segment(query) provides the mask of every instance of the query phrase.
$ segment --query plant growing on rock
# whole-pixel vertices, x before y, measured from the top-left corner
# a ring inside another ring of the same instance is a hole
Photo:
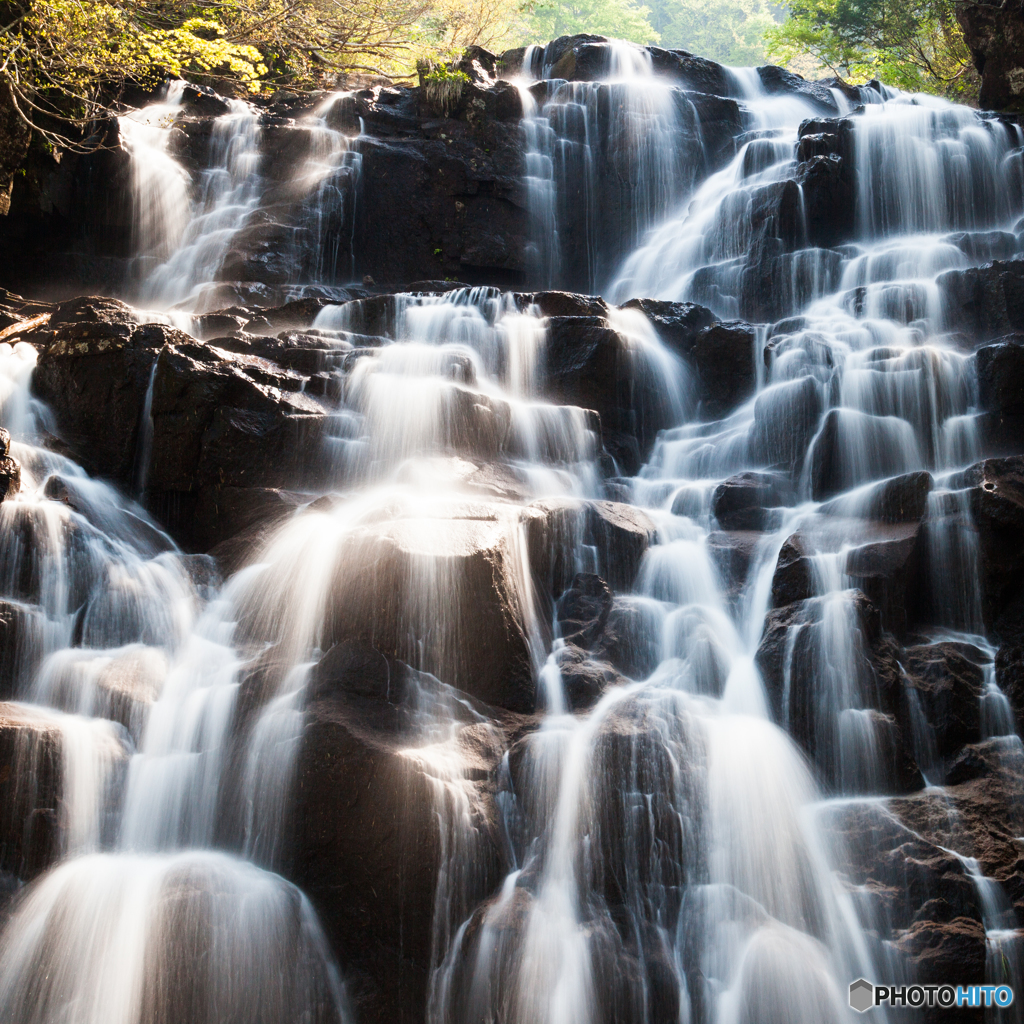
[[[463,71],[445,64],[435,64],[429,61],[420,61],[417,67],[422,85],[425,90],[427,102],[443,116],[448,116],[461,99],[465,85],[470,82],[469,76]]]

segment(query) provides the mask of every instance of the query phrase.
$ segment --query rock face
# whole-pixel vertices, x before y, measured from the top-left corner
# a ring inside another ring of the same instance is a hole
[[[1024,108],[1024,65],[1021,55],[1024,50],[1024,12],[1015,0],[1004,0],[1000,3],[982,3],[971,0],[961,0],[955,6],[955,13],[981,79],[979,102],[983,109],[1016,111]]]
[[[340,961],[346,964],[350,995],[363,1019],[413,1022],[422,1019],[434,942],[434,898],[448,837],[443,836],[445,786],[459,776],[474,826],[474,848],[448,849],[448,856],[472,858],[474,877],[466,894],[470,900],[482,898],[497,882],[500,859],[493,794],[494,772],[501,752],[497,734],[479,726],[460,733],[448,754],[449,764],[457,757],[461,767],[454,777],[444,772],[440,747],[430,748],[430,737],[417,733],[417,701],[426,696],[423,688],[438,685],[363,643],[345,643],[330,650],[314,669],[297,774],[290,875],[311,898]]]

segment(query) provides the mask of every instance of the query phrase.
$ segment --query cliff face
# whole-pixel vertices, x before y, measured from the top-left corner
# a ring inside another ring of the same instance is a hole
[[[983,109],[1024,111],[1024,4],[1019,0],[1003,0],[1003,3],[958,3],[956,10],[957,19],[963,30],[977,69],[983,78],[978,103]]]

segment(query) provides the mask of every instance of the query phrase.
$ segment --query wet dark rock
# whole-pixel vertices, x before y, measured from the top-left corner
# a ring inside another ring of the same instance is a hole
[[[44,654],[43,629],[45,617],[41,609],[16,601],[0,599],[0,700],[13,700],[23,696],[22,689],[33,677]]]
[[[165,346],[160,354],[153,383],[151,452],[146,480],[148,501],[177,536],[204,550],[229,538],[231,516],[219,516],[222,503],[230,509],[234,501],[223,496],[224,489],[288,488],[302,481],[306,486],[315,485],[325,465],[319,451],[330,422],[326,406],[299,390],[303,379],[262,359],[234,354],[188,340]]]
[[[837,719],[825,691],[829,662],[827,625],[841,615],[850,634],[850,659],[843,669],[851,692],[860,693],[862,709],[840,714],[861,716],[863,726],[870,726],[881,776],[859,779],[864,791],[909,792],[924,785],[913,756],[911,725],[904,695],[898,648],[888,634],[882,632],[879,612],[861,592],[849,589],[828,599],[841,605],[828,608],[821,597],[793,602],[768,613],[755,661],[765,685],[772,713],[815,762],[828,785],[841,785],[840,732],[844,728],[841,717]],[[858,779],[847,779],[847,785],[857,783]]]
[[[898,525],[890,525],[880,530],[879,538],[853,548],[847,554],[844,573],[851,578],[852,584],[862,590],[879,610],[883,627],[899,637],[906,633],[908,598],[914,597],[922,582],[923,531],[919,522],[909,522]]]
[[[851,515],[855,513],[862,518],[888,524],[905,524],[920,521],[926,513],[928,496],[934,483],[930,473],[919,471],[891,478],[871,487],[854,501],[839,499],[824,503],[819,510],[822,515]]]
[[[623,304],[622,309],[637,309],[643,312],[654,326],[663,343],[679,355],[685,358],[690,356],[701,331],[718,322],[718,317],[706,307],[694,303],[635,298]]]
[[[736,87],[725,67],[711,60],[690,54],[682,50],[668,50],[657,47],[648,47],[655,73],[673,78],[686,88],[695,92],[721,97],[731,97],[737,94]]]
[[[991,626],[1010,605],[1020,590],[1021,573],[1024,569],[1024,457],[1017,456],[1003,459],[987,459],[971,467],[952,481],[953,486],[970,488],[970,511],[980,541],[982,610],[985,622]]]
[[[807,553],[805,539],[798,533],[790,536],[783,545],[780,551],[772,581],[772,603],[775,608],[780,608],[793,602],[805,600],[813,593],[814,578],[812,565]]]
[[[532,713],[536,700],[523,587],[515,536],[519,527],[512,507],[464,500],[444,509],[431,508],[425,518],[384,518],[361,527],[337,553],[323,631],[325,644],[368,635],[386,656],[407,660],[492,706]]]
[[[603,579],[593,573],[576,573],[570,586],[556,602],[556,617],[560,634],[566,642],[586,650],[594,646],[603,631],[612,607],[612,592]]]
[[[546,353],[546,389],[550,397],[561,403],[594,410],[600,416],[602,431],[611,435],[622,434],[635,438],[641,460],[650,451],[658,431],[672,424],[672,410],[665,397],[664,383],[656,373],[650,371],[604,318],[592,316],[550,316]],[[621,463],[621,470],[630,476],[639,470],[639,463]]]
[[[643,598],[615,597],[602,640],[602,648],[611,664],[624,675],[635,680],[645,680],[656,668],[660,660],[660,655],[656,645],[651,642],[660,627],[660,612],[653,603]]]
[[[1010,0],[1004,0],[1000,3],[981,3],[976,0],[961,0],[955,7],[955,13],[981,79],[979,104],[984,109],[1020,111],[1024,105],[1024,87],[1020,77],[1021,53],[1024,49],[1024,15],[1018,5]]]
[[[838,107],[834,97],[827,87],[818,82],[808,81],[801,76],[777,66],[768,65],[757,68],[758,75],[766,92],[773,95],[786,94],[796,95],[817,105],[823,112],[839,114]]]
[[[592,296],[563,291],[544,291],[524,294],[520,297],[525,303],[536,305],[541,315],[549,317],[607,317],[609,305],[599,296]]]
[[[926,907],[941,923],[966,919],[981,924],[981,915],[974,884],[961,860],[938,844],[930,842],[902,823],[895,809],[906,805],[906,800],[836,804],[823,809],[820,820],[826,828],[842,837],[841,859],[836,868],[854,885],[863,886],[875,910],[874,918],[881,927],[882,937],[895,937],[903,930],[909,928],[922,908]]]
[[[178,340],[196,344],[187,334],[157,325],[140,327],[119,317],[119,302],[112,310],[116,320],[96,320],[97,306],[91,298],[86,306],[75,308],[67,302],[60,314],[69,318],[58,326],[50,344],[40,358],[33,375],[33,391],[53,408],[59,433],[71,447],[80,463],[91,473],[112,479],[130,488],[135,474],[138,437],[151,371],[160,347],[167,341]]]
[[[993,344],[979,348],[975,357],[978,379],[979,399],[981,408],[987,411],[1015,415],[1024,414],[1024,335],[1010,335]],[[1024,448],[1024,438],[1020,443]]]
[[[609,687],[621,684],[625,681],[610,663],[571,643],[555,652],[566,702],[569,709],[576,712],[585,711],[594,706]]]
[[[184,105],[187,113],[196,116],[216,118],[230,111],[230,106],[228,102],[209,87],[189,82],[185,85],[184,96]]]
[[[430,759],[416,756],[415,747],[421,743],[414,729],[414,688],[431,683],[364,643],[332,649],[314,670],[305,728],[296,768],[294,804],[287,833],[291,838],[288,875],[310,897],[338,960],[345,964],[347,990],[361,1020],[418,1020],[424,1016],[430,964],[435,895],[443,854],[439,807],[446,782]],[[493,779],[501,751],[488,726],[469,726],[451,746],[465,779],[459,784],[470,798],[474,848],[463,852],[471,869],[464,897],[471,907],[499,882],[500,857],[493,797]]]
[[[21,491],[21,468],[19,462],[11,457],[0,457],[0,501],[13,498]]]
[[[781,475],[763,472],[747,471],[730,477],[716,487],[712,500],[712,510],[721,527],[726,530],[762,530],[776,528],[777,513],[780,506],[791,504],[794,496],[789,480]]]
[[[698,372],[701,417],[705,419],[719,419],[753,394],[756,383],[754,343],[755,331],[750,325],[740,321],[725,321],[700,331],[692,350],[692,361]]]
[[[738,600],[745,589],[750,568],[758,546],[763,541],[763,534],[759,532],[739,530],[715,531],[708,534],[706,544],[708,552],[717,569],[727,597],[733,601]]]
[[[960,330],[979,340],[1001,337],[1012,332],[1024,330],[1024,260],[994,261],[979,268],[948,271],[938,277],[937,282],[944,299],[947,327],[952,330]]]
[[[783,466],[793,471],[801,465],[811,439],[816,431],[825,403],[821,386],[811,375],[781,384],[765,390],[757,397],[754,407],[754,423],[751,433],[751,444],[754,457],[771,465]]]
[[[656,537],[655,526],[647,514],[634,506],[612,502],[554,498],[535,501],[527,509],[526,528],[529,554],[534,576],[542,597],[556,598],[569,588],[575,575],[574,558],[577,545],[591,545],[596,550],[599,574],[615,592],[629,592],[635,583],[643,556]]]
[[[921,708],[934,731],[939,755],[948,759],[966,744],[977,742],[980,736],[980,701],[984,686],[983,670],[949,643],[908,647],[903,658],[907,684],[917,695]]]
[[[243,330],[250,318],[229,314],[216,312],[193,317],[192,332],[199,340],[206,340],[233,334]]]
[[[58,818],[59,802],[63,786],[63,754],[60,731],[51,717],[34,714],[31,708],[18,704],[0,704],[0,848],[0,866],[23,880],[31,879],[42,872],[59,857],[61,840]]]

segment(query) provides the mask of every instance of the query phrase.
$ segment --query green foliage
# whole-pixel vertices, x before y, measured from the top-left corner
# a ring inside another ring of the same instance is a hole
[[[682,49],[732,66],[747,66],[765,63],[765,34],[776,25],[774,14],[779,10],[766,0],[652,0],[652,21],[661,38],[661,46]]]
[[[458,103],[462,96],[464,86],[471,81],[467,73],[446,63],[436,63],[422,59],[417,66],[426,94],[427,101],[443,116],[447,116]]]
[[[768,51],[775,60],[783,64],[807,55],[820,66],[854,83],[876,78],[903,89],[944,94],[968,100],[977,82],[970,55],[954,15],[952,0],[794,0],[788,21],[768,34]]]
[[[651,8],[637,5],[630,0],[538,0],[529,24],[530,40],[536,42],[546,42],[560,36],[581,33],[592,33],[642,43],[658,42],[660,37],[649,19]]]
[[[223,69],[253,92],[259,92],[262,78],[268,74],[268,68],[260,52],[255,46],[233,42],[225,38],[227,30],[217,21],[197,17],[188,19],[178,28],[157,30],[141,35],[140,44],[153,65],[174,77],[181,77],[189,73],[208,73]]]

